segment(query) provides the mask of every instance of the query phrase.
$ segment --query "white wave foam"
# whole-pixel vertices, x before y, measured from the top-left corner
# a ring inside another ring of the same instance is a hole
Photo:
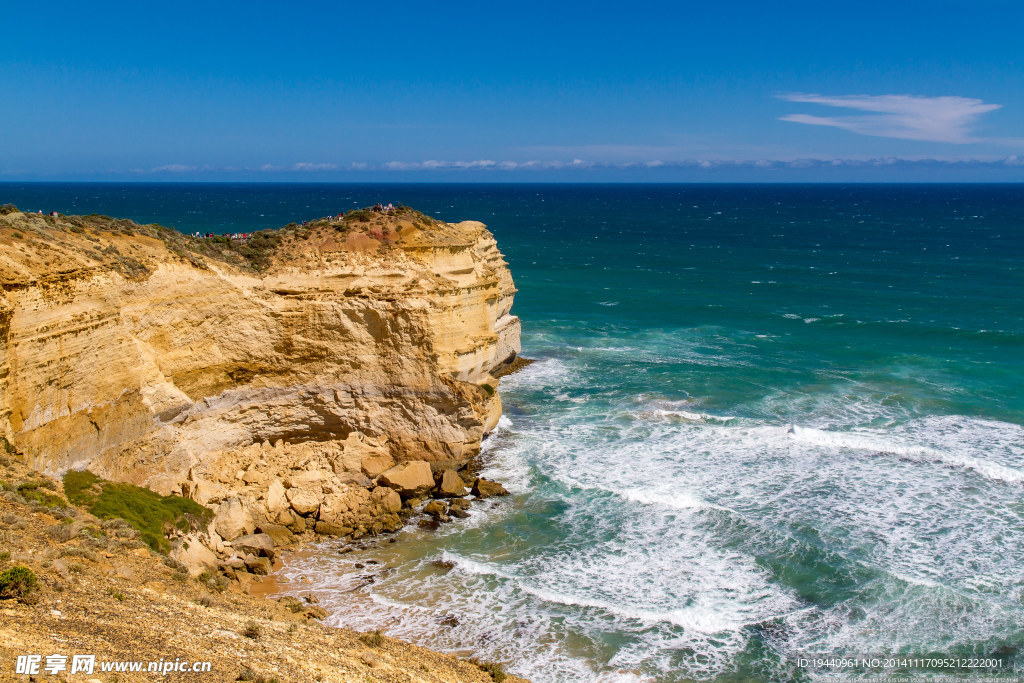
[[[554,358],[538,360],[519,371],[501,379],[502,391],[513,391],[518,389],[527,388],[535,389],[549,387],[555,388],[564,386],[571,380],[572,370],[564,361]]]
[[[682,419],[694,422],[717,422],[724,423],[735,419],[735,416],[720,416],[707,413],[700,413],[684,410],[656,409],[657,410],[641,413],[641,417],[648,417],[653,416],[665,419]]]
[[[513,663],[510,670],[539,682],[636,680],[670,671],[689,678],[706,679],[728,670],[748,646],[752,625],[773,622],[762,634],[776,651],[860,652],[906,646],[937,648],[1018,634],[1024,594],[1024,527],[1018,487],[979,482],[975,472],[998,482],[1020,482],[1024,456],[1024,428],[962,416],[920,418],[862,395],[772,395],[756,411],[742,406],[742,419],[701,414],[698,401],[666,401],[655,396],[595,396],[588,404],[549,400],[586,371],[571,361],[548,360],[507,378],[502,391],[541,391],[549,408],[541,418],[529,413],[500,424],[486,444],[488,475],[501,480],[517,495],[494,506],[473,506],[472,517],[428,534],[412,528],[417,544],[396,544],[388,562],[397,572],[370,585],[338,574],[360,574],[336,555],[307,565],[306,576],[322,574],[323,605],[350,626],[376,628],[447,651],[475,650],[482,658]],[[836,573],[798,591],[821,604],[800,600],[780,566]],[[792,431],[774,415],[807,415]],[[831,603],[834,587],[853,583],[857,589]],[[448,573],[429,563],[438,556],[456,564]],[[459,626],[438,627],[443,615],[456,615]],[[416,556],[426,544],[435,551]]]
[[[681,491],[672,492],[640,487],[622,490],[608,489],[609,491],[626,499],[645,504],[661,505],[669,508],[682,510],[687,509],[699,509],[713,507],[708,503],[687,492]]]
[[[790,432],[794,439],[827,448],[840,448],[888,453],[913,459],[934,461],[975,471],[991,480],[1012,483],[1024,483],[1024,471],[982,460],[970,455],[919,445],[908,445],[894,441],[886,435],[862,431],[838,432],[805,427],[793,426]]]
[[[647,624],[668,623],[704,634],[717,634],[737,631],[750,624],[774,618],[759,616],[756,622],[748,622],[708,604],[699,604],[668,610],[656,610],[632,607],[625,602],[614,602],[568,592],[559,592],[534,585],[529,581],[510,574],[490,564],[468,559],[446,551],[442,557],[460,570],[474,575],[494,577],[514,582],[518,588],[546,602],[575,607],[599,609],[626,619],[636,620]]]

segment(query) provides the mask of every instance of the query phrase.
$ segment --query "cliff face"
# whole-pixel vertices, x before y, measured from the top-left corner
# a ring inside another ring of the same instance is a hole
[[[241,480],[243,471],[268,460],[316,461],[346,482],[366,476],[365,459],[459,461],[478,453],[481,437],[496,424],[501,409],[492,372],[519,352],[519,321],[510,312],[515,291],[511,276],[491,234],[478,222],[445,224],[406,209],[397,215],[366,214],[281,230],[255,246],[186,238],[157,227],[93,217],[54,218],[14,212],[0,218],[0,433],[24,453],[31,466],[51,474],[85,466],[104,477],[192,495],[203,482]]]

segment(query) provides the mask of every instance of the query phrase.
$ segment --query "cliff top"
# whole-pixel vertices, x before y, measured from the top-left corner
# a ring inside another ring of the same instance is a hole
[[[384,253],[393,248],[413,252],[426,248],[469,246],[477,236],[464,228],[471,225],[483,227],[478,223],[447,224],[404,205],[389,211],[367,208],[279,228],[232,235],[193,236],[158,224],[140,224],[128,219],[117,219],[102,215],[51,215],[24,213],[9,204],[0,209],[0,284],[14,285],[96,268],[114,269],[131,278],[146,278],[155,260],[180,259],[198,268],[208,268],[207,261],[254,273],[267,272],[278,266],[294,265],[332,253],[366,254]]]

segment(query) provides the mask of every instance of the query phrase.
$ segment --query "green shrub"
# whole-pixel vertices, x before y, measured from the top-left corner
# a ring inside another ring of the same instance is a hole
[[[17,485],[17,491],[28,501],[35,502],[45,507],[62,507],[66,504],[63,499],[40,489],[40,484],[35,482],[22,482]]]
[[[106,481],[87,471],[69,471],[64,478],[64,488],[69,500],[102,519],[121,518],[140,532],[142,540],[152,549],[164,553],[169,552],[170,546],[164,531],[172,527],[185,531],[203,527],[212,516],[212,512],[189,499],[173,495],[163,496],[149,489],[128,484]]]
[[[36,576],[29,568],[22,565],[17,565],[0,573],[0,598],[11,598],[24,599],[38,589],[38,580]]]
[[[369,209],[356,209],[348,211],[343,217],[343,220],[348,221],[354,221],[362,223],[369,222],[374,216],[374,212]]]
[[[75,547],[65,547],[60,550],[59,555],[61,557],[82,557],[94,562],[98,561],[98,557],[94,551]]]
[[[72,525],[64,523],[58,523],[47,528],[44,533],[49,537],[54,540],[61,543],[65,543],[78,536],[78,532]]]
[[[472,664],[491,676],[492,680],[497,683],[501,683],[506,680],[507,675],[502,664],[490,662],[481,661],[475,658],[467,660]]]
[[[210,571],[203,571],[197,578],[198,581],[212,591],[219,592],[225,592],[229,583],[226,577]]]
[[[246,625],[242,632],[242,635],[253,640],[259,640],[261,636],[261,630],[259,625],[254,622],[250,621]]]
[[[382,646],[385,642],[385,638],[379,630],[375,630],[375,631],[361,635],[359,639],[366,645],[369,647],[378,648]]]

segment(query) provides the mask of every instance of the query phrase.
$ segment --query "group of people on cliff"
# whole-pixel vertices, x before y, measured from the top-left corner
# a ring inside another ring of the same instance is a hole
[[[250,237],[252,233],[247,233],[235,232],[224,236],[228,237],[233,240],[246,240]],[[197,231],[192,234],[192,237],[206,239],[222,236],[211,232],[204,233]]]

